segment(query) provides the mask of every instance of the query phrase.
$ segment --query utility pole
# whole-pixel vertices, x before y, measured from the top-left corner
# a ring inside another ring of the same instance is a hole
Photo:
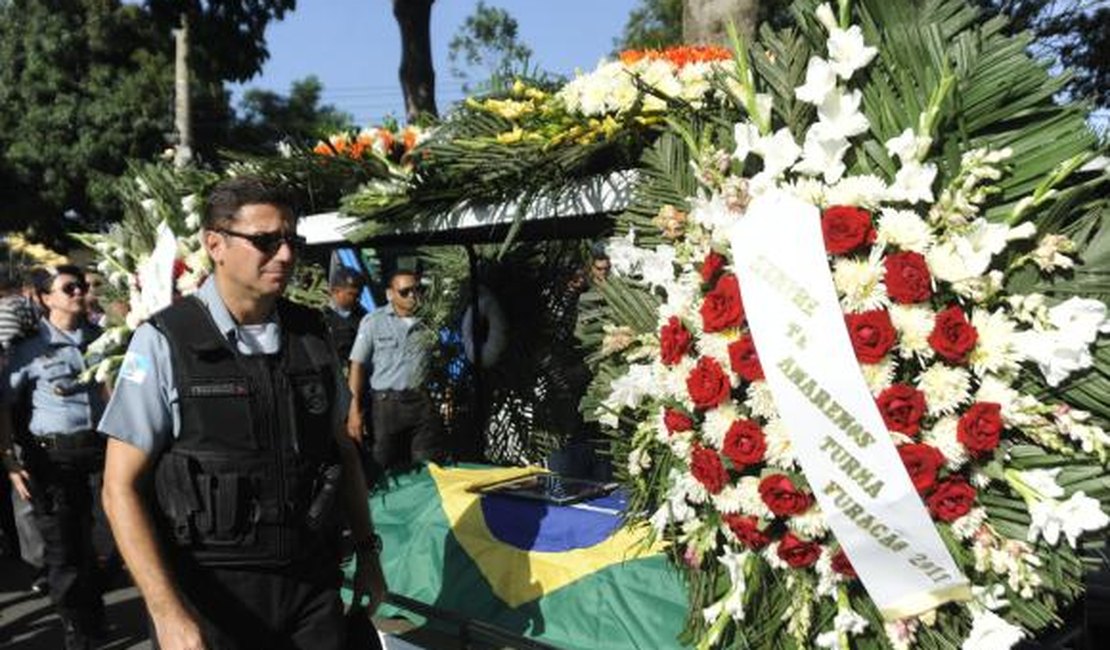
[[[177,136],[177,143],[174,159],[175,166],[180,168],[188,164],[192,159],[192,142],[189,87],[188,52],[188,21],[186,13],[181,15],[181,27],[173,30],[175,41],[175,125]]]

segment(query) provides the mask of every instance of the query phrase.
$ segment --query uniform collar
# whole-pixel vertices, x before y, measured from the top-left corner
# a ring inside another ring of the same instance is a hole
[[[40,333],[51,346],[58,346],[73,345],[80,346],[92,341],[98,333],[98,328],[85,321],[74,332],[65,332],[58,328],[45,317],[42,317],[39,324]]]
[[[195,295],[208,310],[217,329],[230,341],[237,337],[238,326],[220,295],[213,275],[210,275],[203,283]],[[277,322],[276,308],[266,322]]]

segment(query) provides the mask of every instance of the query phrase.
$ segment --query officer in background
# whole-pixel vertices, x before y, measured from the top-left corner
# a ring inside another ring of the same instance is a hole
[[[352,399],[347,420],[347,433],[352,440],[361,441],[364,435],[364,415],[369,418],[373,460],[383,470],[397,469],[419,461],[442,460],[441,423],[431,398],[422,387],[430,348],[435,335],[416,315],[422,289],[419,278],[414,270],[400,269],[391,274],[387,288],[388,304],[363,318],[350,355],[349,385]],[[365,390],[369,374],[369,392]],[[369,402],[365,405],[364,392]]]
[[[280,193],[259,179],[242,176],[219,183],[206,199],[202,238],[215,270],[195,294],[158,313],[134,335],[100,429],[109,436],[103,499],[120,551],[147,605],[157,648],[287,648],[334,650],[344,647],[338,547],[338,525],[331,504],[343,501],[356,542],[356,593],[370,593],[372,613],[384,592],[378,541],[370,526],[365,484],[354,447],[342,431],[349,397],[321,314],[281,298],[293,271],[298,242],[293,211]]]
[[[4,399],[0,411],[0,449],[10,481],[20,497],[32,502],[34,520],[44,540],[50,595],[64,627],[66,650],[89,648],[90,638],[103,635],[104,611],[97,575],[92,540],[94,491],[98,488],[104,461],[104,441],[95,431],[95,425],[104,408],[104,387],[91,381],[82,381],[80,375],[87,369],[84,350],[101,332],[86,321],[86,289],[81,268],[65,265],[39,277],[37,291],[47,311],[36,335],[16,344],[3,374]],[[11,405],[23,390],[29,394],[31,407],[28,438],[22,440],[23,454],[18,460],[12,450]]]
[[[330,301],[323,312],[340,360],[344,363],[348,358],[358,330],[359,325],[366,312],[359,303],[359,297],[364,284],[362,274],[352,269],[340,266],[331,275],[329,286]]]

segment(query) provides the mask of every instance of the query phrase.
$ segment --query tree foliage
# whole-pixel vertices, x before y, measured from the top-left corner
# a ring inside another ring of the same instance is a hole
[[[332,105],[321,105],[320,101],[323,85],[316,76],[310,76],[303,79],[294,81],[287,96],[273,91],[261,89],[250,89],[244,93],[231,132],[231,141],[236,150],[252,153],[272,153],[279,143],[286,142],[298,144],[317,139],[325,138],[329,134],[354,128],[354,117]]]
[[[529,46],[519,41],[518,36],[519,27],[517,21],[504,9],[487,6],[483,1],[479,0],[474,13],[467,17],[450,41],[448,57],[452,65],[452,74],[463,79],[470,77],[473,68],[482,69],[484,77],[509,77],[515,72],[527,71],[528,64],[533,52]]]
[[[616,39],[614,43],[617,50],[631,49],[662,48],[682,44],[684,4],[695,0],[640,0],[639,5],[631,11],[620,38]],[[789,20],[788,8],[792,0],[760,0],[758,10],[758,23],[769,22],[776,27],[784,26]]]

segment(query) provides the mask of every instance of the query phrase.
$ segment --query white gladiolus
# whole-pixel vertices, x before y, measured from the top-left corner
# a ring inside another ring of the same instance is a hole
[[[784,127],[780,129],[771,136],[762,138],[755,144],[753,151],[762,157],[764,164],[763,175],[775,179],[792,166],[801,154],[801,150],[788,129]]]
[[[862,98],[862,94],[858,89],[847,92],[834,91],[828,94],[819,106],[817,111],[819,120],[818,124],[811,128],[821,128],[823,132],[823,138],[829,140],[839,138],[846,139],[866,132],[870,126],[869,122],[859,109]]]
[[[924,254],[933,243],[933,233],[928,224],[918,215],[912,211],[884,208],[880,214],[877,237],[877,243],[895,246],[903,250],[916,252]]]
[[[1074,297],[1048,310],[1049,329],[1045,331],[1032,330],[1018,334],[1019,345],[1031,359],[1036,362],[1047,383],[1051,386],[1057,386],[1073,373],[1089,367],[1094,363],[1090,348],[1100,334],[1110,332],[1110,321],[1107,317],[1107,306],[1099,300]]]
[[[1028,540],[1033,543],[1039,535],[1049,544],[1055,546],[1058,542],[1062,532],[1072,548],[1076,547],[1079,536],[1086,532],[1099,530],[1107,526],[1110,520],[1100,507],[1099,501],[1085,495],[1084,491],[1077,491],[1068,500],[1061,502],[1051,499],[1035,502],[1030,505],[1030,514],[1032,518],[1028,534]]]
[[[971,630],[961,646],[961,650],[1009,650],[1026,636],[1021,628],[1010,623],[993,612],[987,610],[983,610],[976,613],[973,619]]]
[[[925,136],[917,136],[912,128],[907,128],[900,135],[885,142],[884,146],[890,155],[899,159],[903,165],[920,160],[925,156],[932,144],[932,138]]]
[[[836,87],[838,77],[829,62],[817,56],[812,56],[809,60],[807,67],[805,83],[795,89],[795,95],[801,101],[819,106]]]
[[[842,159],[849,148],[849,142],[843,137],[827,137],[826,131],[815,126],[807,131],[802,150],[802,158],[793,168],[795,172],[814,176],[821,175],[827,183],[834,183],[841,178],[846,169]]]
[[[761,136],[757,126],[749,122],[739,122],[734,125],[734,138],[736,145],[732,155],[738,161],[743,162],[754,149]]]
[[[861,28],[857,25],[853,25],[845,30],[837,28],[830,31],[828,42],[829,57],[831,66],[840,78],[847,80],[858,70],[868,65],[878,52],[877,48],[865,45]]]

